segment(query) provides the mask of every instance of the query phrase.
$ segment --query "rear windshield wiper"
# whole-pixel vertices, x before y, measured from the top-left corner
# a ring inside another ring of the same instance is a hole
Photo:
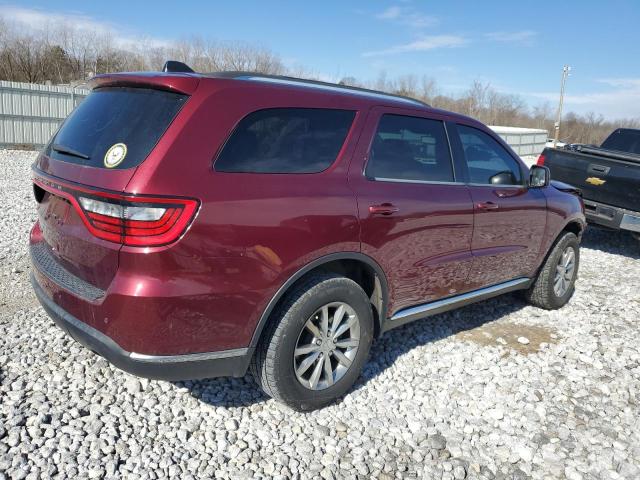
[[[61,144],[53,144],[52,149],[57,152],[80,158],[87,160],[91,157],[83,153]]]

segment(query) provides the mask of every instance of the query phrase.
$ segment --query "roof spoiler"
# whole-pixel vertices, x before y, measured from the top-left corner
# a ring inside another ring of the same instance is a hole
[[[187,65],[185,63],[173,60],[169,60],[165,62],[163,67],[162,72],[171,73],[195,73],[193,69],[192,69]]]
[[[88,82],[92,89],[103,87],[132,87],[158,89],[178,93],[190,95],[194,93],[200,81],[199,77],[185,74],[165,75],[158,72],[133,72],[129,73],[103,74],[94,77]]]

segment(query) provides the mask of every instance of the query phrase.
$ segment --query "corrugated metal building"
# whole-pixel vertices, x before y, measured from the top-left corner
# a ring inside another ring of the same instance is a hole
[[[37,148],[44,146],[56,130],[61,122],[88,93],[88,90],[77,87],[59,86],[0,81],[0,148],[14,146],[33,145]]]
[[[515,127],[499,126],[489,126],[495,132],[521,157],[538,156],[545,147],[546,142],[548,138],[548,132],[543,129],[536,129]]]

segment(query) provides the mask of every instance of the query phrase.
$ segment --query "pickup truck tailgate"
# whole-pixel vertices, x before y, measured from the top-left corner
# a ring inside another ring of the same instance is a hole
[[[577,152],[560,150],[546,149],[543,154],[546,160],[544,164],[551,170],[551,179],[561,181],[572,185],[581,189],[585,200],[590,200],[634,211],[640,210],[640,162],[621,160]]]

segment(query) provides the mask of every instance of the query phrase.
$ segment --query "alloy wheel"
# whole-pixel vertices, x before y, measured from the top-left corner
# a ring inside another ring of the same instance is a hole
[[[349,369],[357,353],[360,340],[360,324],[358,316],[353,308],[344,302],[332,302],[321,307],[307,320],[297,340],[294,352],[293,364],[295,373],[298,380],[304,387],[313,390],[322,390],[330,387],[342,378]]]
[[[568,246],[563,252],[559,259],[556,269],[553,288],[556,296],[560,297],[564,296],[570,287],[573,280],[575,269],[575,252],[573,247]]]

